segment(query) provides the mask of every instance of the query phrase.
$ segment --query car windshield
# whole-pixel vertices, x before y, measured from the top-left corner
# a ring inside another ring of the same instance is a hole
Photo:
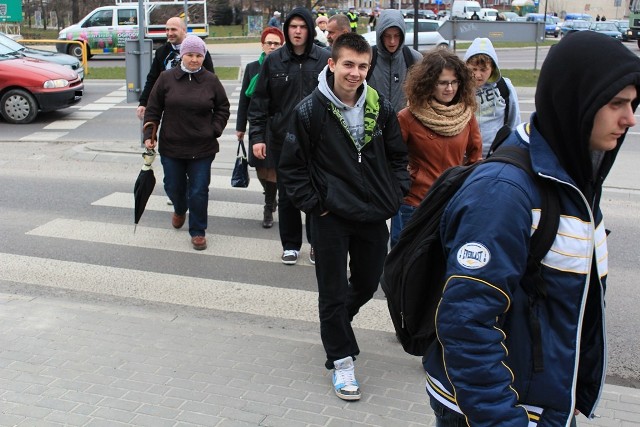
[[[13,55],[14,58],[16,55],[21,56],[23,55],[21,54],[14,49],[8,47],[1,43],[0,44],[0,54],[5,55]]]
[[[575,20],[573,26],[575,28],[587,28],[589,27],[589,23],[585,21],[579,21]]]
[[[24,46],[7,36],[2,33],[0,33],[0,45],[1,45],[12,50],[13,51],[20,51],[24,49]]]

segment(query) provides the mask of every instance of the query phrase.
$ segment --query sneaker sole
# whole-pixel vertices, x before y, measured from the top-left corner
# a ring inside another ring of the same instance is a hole
[[[282,263],[286,265],[295,265],[297,262],[297,260],[290,261],[282,260]]]
[[[361,395],[360,393],[356,395],[346,395],[337,390],[335,390],[335,394],[341,399],[347,401],[357,401],[361,399]]]

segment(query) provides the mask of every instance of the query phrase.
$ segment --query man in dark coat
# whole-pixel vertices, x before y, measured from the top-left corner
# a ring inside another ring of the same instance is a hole
[[[296,105],[306,96],[314,90],[318,83],[318,75],[325,66],[330,55],[328,51],[315,45],[313,40],[314,22],[310,12],[305,8],[299,7],[289,13],[284,24],[285,46],[266,57],[260,72],[252,100],[249,107],[248,117],[250,125],[250,144],[256,158],[263,159],[269,154],[274,156],[275,164],[279,163],[280,155],[291,113]],[[278,209],[280,238],[283,247],[282,262],[287,265],[293,265],[297,263],[302,243],[302,221],[300,212],[287,197],[279,179],[277,179],[278,191]],[[310,262],[315,263],[315,256],[311,247]],[[307,221],[307,236],[309,236],[309,225]]]

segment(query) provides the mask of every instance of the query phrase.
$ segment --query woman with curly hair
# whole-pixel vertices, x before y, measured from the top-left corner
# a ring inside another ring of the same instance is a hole
[[[476,107],[474,79],[465,63],[459,57],[447,49],[436,49],[427,53],[421,61],[412,66],[404,83],[404,87],[408,106],[399,112],[398,116],[403,138],[408,147],[409,161],[408,167],[412,184],[397,214],[392,218],[390,238],[392,247],[397,243],[401,231],[434,182],[447,168],[458,165],[474,163],[482,159],[482,141],[479,127],[474,114]]]

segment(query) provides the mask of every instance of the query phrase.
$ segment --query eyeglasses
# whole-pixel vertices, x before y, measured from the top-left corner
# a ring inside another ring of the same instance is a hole
[[[458,80],[454,80],[450,81],[438,81],[437,84],[440,88],[445,89],[449,86],[453,87],[451,88],[456,88],[460,85],[460,81]]]
[[[263,44],[270,46],[274,46],[277,47],[281,46],[281,44],[280,42],[270,41],[265,41]]]

